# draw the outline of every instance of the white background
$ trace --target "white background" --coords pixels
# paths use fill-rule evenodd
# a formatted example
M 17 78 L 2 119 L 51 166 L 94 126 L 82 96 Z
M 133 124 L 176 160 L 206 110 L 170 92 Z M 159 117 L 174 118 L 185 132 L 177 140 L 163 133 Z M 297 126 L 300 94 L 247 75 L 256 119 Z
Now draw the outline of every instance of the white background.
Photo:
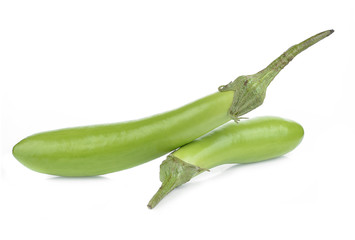
M 26 239 L 215 239 L 355 239 L 355 202 L 354 111 L 354 42 L 355 10 L 350 1 L 191 1 L 80 1 L 76 0 L 48 1 L 4 1 L 0 5 L 1 158 L 0 187 L 0 239 Z M 305 130 L 304 140 L 296 150 L 276 160 L 244 166 L 221 166 L 201 175 L 171 193 L 153 210 L 147 210 L 146 203 L 159 187 L 159 166 L 164 157 L 137 167 L 116 173 L 90 178 L 65 178 L 36 173 L 22 166 L 11 154 L 11 147 L 24 137 L 37 132 L 66 127 L 124 121 L 143 117 L 173 109 L 216 91 L 218 86 L 227 83 L 240 75 L 256 73 L 289 47 L 317 33 L 328 29 L 334 29 L 335 33 L 297 56 L 271 83 L 264 104 L 246 116 L 274 115 L 292 119 L 302 124 Z

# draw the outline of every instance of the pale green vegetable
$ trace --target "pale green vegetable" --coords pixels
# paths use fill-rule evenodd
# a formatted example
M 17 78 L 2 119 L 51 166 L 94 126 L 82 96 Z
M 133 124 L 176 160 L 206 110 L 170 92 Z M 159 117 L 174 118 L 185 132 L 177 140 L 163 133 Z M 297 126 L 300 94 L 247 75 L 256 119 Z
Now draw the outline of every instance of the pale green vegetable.
M 148 207 L 152 208 L 156 206 L 162 198 L 175 188 L 187 182 L 195 176 L 207 170 L 220 165 L 236 163 L 240 164 L 257 162 L 266 160 L 280 156 L 289 152 L 295 148 L 302 140 L 304 133 L 302 126 L 295 122 L 277 117 L 261 117 L 254 119 L 243 121 L 238 124 L 232 123 L 228 123 L 198 139 L 182 147 L 168 156 L 166 160 L 161 164 L 160 171 L 160 178 L 162 186 L 149 202 Z
M 318 34 L 290 48 L 263 70 L 253 75 L 241 76 L 234 81 L 219 88 L 220 92 L 215 93 L 175 110 L 143 119 L 133 121 L 103 125 L 87 126 L 44 132 L 27 137 L 15 145 L 13 149 L 13 154 L 22 164 L 31 169 L 43 173 L 64 176 L 90 176 L 104 174 L 122 170 L 142 164 L 165 154 L 197 138 L 232 119 L 238 122 L 241 116 L 261 105 L 264 100 L 267 87 L 279 72 L 298 54 L 322 39 L 332 34 L 333 30 L 329 30 Z

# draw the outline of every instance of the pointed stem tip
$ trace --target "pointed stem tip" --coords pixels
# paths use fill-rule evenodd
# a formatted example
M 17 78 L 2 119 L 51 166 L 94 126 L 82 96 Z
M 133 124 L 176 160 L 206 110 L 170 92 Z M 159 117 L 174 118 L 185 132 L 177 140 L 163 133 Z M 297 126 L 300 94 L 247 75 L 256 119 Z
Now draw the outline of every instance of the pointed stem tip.
M 174 189 L 179 186 L 187 182 L 192 178 L 198 174 L 207 170 L 194 165 L 188 163 L 183 161 L 172 154 L 170 154 L 165 161 L 163 161 L 160 167 L 160 179 L 162 183 L 161 187 L 159 189 L 149 202 L 147 206 L 151 209 L 155 207 L 164 197 Z
M 164 181 L 159 189 L 149 202 L 147 206 L 149 209 L 153 209 L 164 197 L 176 187 L 176 179 L 172 178 L 174 177 L 170 177 Z
M 251 111 L 259 106 L 263 103 L 266 94 L 266 90 L 269 85 L 282 69 L 292 61 L 297 55 L 316 43 L 332 34 L 335 31 L 331 29 L 317 34 L 293 46 L 288 49 L 265 68 L 253 75 L 244 75 L 231 82 L 226 85 L 219 87 L 219 91 L 223 92 L 226 91 L 233 91 L 235 92 L 232 104 L 229 110 L 231 118 L 237 122 L 238 122 L 241 116 Z

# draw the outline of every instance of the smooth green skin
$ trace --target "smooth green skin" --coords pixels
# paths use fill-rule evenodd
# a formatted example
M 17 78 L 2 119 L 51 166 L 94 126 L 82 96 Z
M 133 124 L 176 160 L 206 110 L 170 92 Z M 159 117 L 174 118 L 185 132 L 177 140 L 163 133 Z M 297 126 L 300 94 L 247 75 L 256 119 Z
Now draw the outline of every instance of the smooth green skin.
M 167 194 L 175 188 L 187 182 L 195 176 L 209 169 L 219 165 L 235 163 L 252 163 L 266 160 L 280 156 L 293 150 L 302 140 L 304 133 L 302 126 L 295 122 L 277 117 L 261 117 L 250 120 L 243 121 L 238 124 L 232 123 L 228 123 L 221 127 L 182 147 L 168 156 L 166 160 L 160 165 L 160 178 L 162 185 L 146 206 L 151 209 L 155 207 Z
M 209 169 L 222 164 L 239 163 L 250 163 L 257 162 L 277 157 L 286 154 L 295 148 L 302 140 L 304 133 L 302 126 L 295 122 L 290 120 L 286 120 L 278 117 L 261 117 L 241 122 L 237 125 L 233 123 L 228 123 L 200 138 L 181 148 L 172 154 L 185 162 L 205 169 Z
M 141 120 L 123 123 L 66 129 L 36 134 L 23 140 L 13 148 L 13 155 L 22 163 L 29 168 L 42 173 L 65 176 L 89 176 L 109 173 L 129 168 L 147 162 L 189 142 L 232 119 L 238 122 L 242 116 L 259 106 L 263 103 L 267 87 L 279 72 L 297 55 L 309 47 L 333 33 L 332 29 L 315 35 L 300 43 L 293 46 L 281 55 L 264 69 L 253 75 L 240 76 L 232 82 L 219 88 L 219 92 L 206 97 L 176 110 Z
M 175 110 L 140 120 L 121 123 L 63 129 L 35 134 L 24 139 L 14 146 L 13 155 L 25 166 L 35 171 L 48 174 L 63 176 L 89 176 L 105 174 L 133 167 L 161 156 L 181 146 L 190 142 L 232 119 L 228 114 L 228 110 L 232 102 L 234 92 L 217 92 Z

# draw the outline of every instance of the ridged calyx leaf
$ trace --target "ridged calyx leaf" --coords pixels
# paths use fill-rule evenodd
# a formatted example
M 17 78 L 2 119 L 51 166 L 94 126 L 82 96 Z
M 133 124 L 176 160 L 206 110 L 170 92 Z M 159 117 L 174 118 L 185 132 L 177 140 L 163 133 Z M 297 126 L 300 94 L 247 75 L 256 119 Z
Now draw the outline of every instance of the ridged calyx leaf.
M 207 170 L 191 164 L 185 162 L 171 154 L 168 155 L 166 160 L 164 160 L 160 166 L 160 179 L 162 184 L 157 192 L 152 198 L 148 204 L 148 208 L 153 208 L 171 191 L 175 188 L 187 182 L 192 178 L 198 174 L 202 172 Z
M 297 55 L 309 47 L 333 33 L 335 30 L 328 30 L 315 35 L 300 43 L 291 47 L 264 69 L 253 75 L 247 75 L 238 77 L 237 79 L 225 85 L 219 87 L 219 91 L 223 92 L 226 91 L 235 91 L 233 101 L 229 111 L 230 116 L 237 122 L 240 120 L 241 116 L 247 113 L 261 105 L 265 98 L 267 88 L 271 82 L 282 69 Z

